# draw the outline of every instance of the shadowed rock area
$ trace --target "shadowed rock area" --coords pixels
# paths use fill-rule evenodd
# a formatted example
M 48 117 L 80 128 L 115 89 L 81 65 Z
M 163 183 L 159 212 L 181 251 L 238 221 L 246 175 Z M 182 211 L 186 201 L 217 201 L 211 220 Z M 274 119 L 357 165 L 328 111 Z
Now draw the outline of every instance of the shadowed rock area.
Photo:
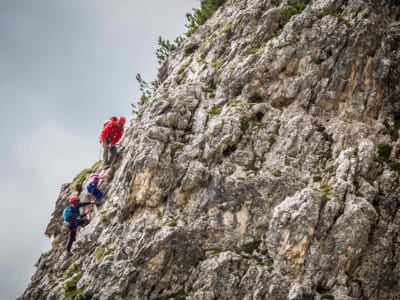
M 105 203 L 97 209 L 94 220 L 80 231 L 71 256 L 67 256 L 65 250 L 68 234 L 62 222 L 62 212 L 72 191 L 70 184 L 63 185 L 46 233 L 53 240 L 51 249 L 39 258 L 31 283 L 20 299 L 299 299 L 400 299 L 400 196 L 399 183 L 400 161 L 400 5 L 399 1 L 331 0 L 300 1 L 288 0 L 229 0 L 185 42 L 182 48 L 172 53 L 159 70 L 160 87 L 131 123 L 123 139 L 118 159 L 111 168 L 96 167 L 94 171 L 110 175 L 100 186 L 106 193 Z

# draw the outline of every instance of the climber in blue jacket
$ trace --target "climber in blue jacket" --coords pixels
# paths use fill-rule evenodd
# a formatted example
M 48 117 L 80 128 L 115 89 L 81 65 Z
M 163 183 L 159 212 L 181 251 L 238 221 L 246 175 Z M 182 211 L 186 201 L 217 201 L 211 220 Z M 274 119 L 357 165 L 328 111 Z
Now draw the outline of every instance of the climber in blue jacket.
M 73 243 L 76 239 L 76 236 L 77 230 L 79 226 L 84 227 L 91 222 L 86 218 L 86 214 L 81 214 L 80 212 L 80 208 L 94 203 L 94 201 L 80 202 L 80 200 L 78 196 L 72 196 L 69 201 L 70 205 L 69 207 L 71 216 L 68 218 L 70 235 L 69 240 L 67 246 L 67 251 L 69 254 Z

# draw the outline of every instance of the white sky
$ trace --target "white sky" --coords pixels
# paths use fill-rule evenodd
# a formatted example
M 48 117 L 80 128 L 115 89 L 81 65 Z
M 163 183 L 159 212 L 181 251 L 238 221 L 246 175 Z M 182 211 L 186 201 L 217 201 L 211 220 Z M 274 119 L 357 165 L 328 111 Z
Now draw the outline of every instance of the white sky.
M 44 234 L 62 183 L 70 182 L 75 175 L 83 169 L 92 165 L 99 157 L 98 135 L 103 122 L 109 115 L 124 115 L 131 119 L 131 103 L 136 102 L 141 94 L 134 76 L 140 72 L 145 80 L 154 80 L 158 65 L 155 55 L 158 35 L 171 40 L 185 31 L 186 13 L 199 6 L 199 2 L 195 0 L 24 0 L 0 0 L 0 111 L 2 115 L 0 119 L 0 189 L 1 193 L 0 226 L 0 300 L 13 299 L 20 295 L 27 286 L 34 271 L 34 266 L 41 253 L 49 249 L 49 241 Z

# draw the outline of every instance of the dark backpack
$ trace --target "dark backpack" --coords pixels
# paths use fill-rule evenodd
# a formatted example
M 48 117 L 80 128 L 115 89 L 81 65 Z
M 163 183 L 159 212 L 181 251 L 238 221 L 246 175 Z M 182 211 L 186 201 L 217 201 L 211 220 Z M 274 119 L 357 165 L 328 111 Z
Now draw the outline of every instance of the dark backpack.
M 70 222 L 75 215 L 74 211 L 73 213 L 73 209 L 72 205 L 70 205 L 66 207 L 63 212 L 63 218 L 65 222 Z

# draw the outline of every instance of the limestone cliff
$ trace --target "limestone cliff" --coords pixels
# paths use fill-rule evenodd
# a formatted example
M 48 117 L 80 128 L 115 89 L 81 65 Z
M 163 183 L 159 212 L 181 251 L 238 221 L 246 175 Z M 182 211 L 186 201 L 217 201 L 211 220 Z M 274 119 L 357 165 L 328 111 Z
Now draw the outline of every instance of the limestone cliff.
M 400 299 L 400 196 L 399 183 L 400 161 L 400 20 L 400 1 L 366 0 L 282 0 L 229 0 L 177 51 L 173 53 L 159 71 L 160 87 L 131 124 L 120 147 L 120 157 L 113 168 L 95 170 L 109 174 L 109 179 L 101 184 L 107 196 L 91 224 L 80 231 L 71 258 L 64 251 L 68 232 L 63 229 L 61 213 L 71 192 L 70 184 L 63 186 L 46 234 L 53 237 L 52 249 L 40 257 L 31 283 L 21 299 L 199 299 Z

